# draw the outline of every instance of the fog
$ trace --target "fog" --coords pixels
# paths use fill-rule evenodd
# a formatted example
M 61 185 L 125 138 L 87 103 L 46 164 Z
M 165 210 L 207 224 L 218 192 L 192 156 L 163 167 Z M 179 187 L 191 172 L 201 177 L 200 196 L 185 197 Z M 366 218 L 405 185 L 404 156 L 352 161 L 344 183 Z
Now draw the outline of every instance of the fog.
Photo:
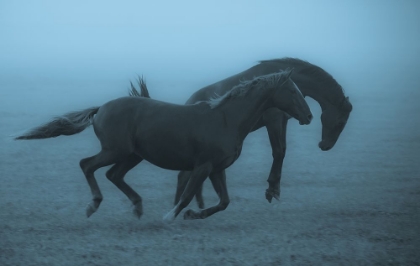
M 39 88 L 45 93 L 52 92 L 45 88 L 49 83 L 56 91 L 85 90 L 96 90 L 114 97 L 126 93 L 129 80 L 133 80 L 137 74 L 144 76 L 148 82 L 152 95 L 168 101 L 183 102 L 197 89 L 250 67 L 259 60 L 286 57 L 297 57 L 320 66 L 332 74 L 350 95 L 356 90 L 369 89 L 372 85 L 364 87 L 364 82 L 377 81 L 387 85 L 383 78 L 395 80 L 392 76 L 405 80 L 416 78 L 420 55 L 420 3 L 416 1 L 216 1 L 205 3 L 190 1 L 76 1 L 64 3 L 53 1 L 1 1 L 0 6 L 0 82 L 2 93 L 10 89 Z
M 18 1 L 0 1 L 0 181 L 0 265 L 134 265 L 205 265 L 309 265 L 413 265 L 419 263 L 420 201 L 420 122 L 420 74 L 420 1 L 362 1 L 309 0 L 223 1 Z M 113 99 L 127 95 L 130 83 L 143 74 L 152 98 L 182 104 L 198 89 L 247 69 L 262 60 L 293 56 L 310 62 L 329 72 L 344 89 L 354 108 L 334 148 L 325 153 L 317 147 L 321 137 L 320 107 L 316 101 L 306 98 L 314 115 L 311 125 L 301 126 L 292 118 L 287 124 L 287 150 L 282 171 L 280 201 L 266 202 L 267 179 L 273 162 L 271 145 L 265 129 L 249 134 L 243 145 L 242 155 L 226 172 L 231 203 L 228 209 L 204 220 L 184 221 L 180 215 L 171 228 L 158 222 L 172 206 L 176 183 L 176 173 L 143 162 L 130 171 L 125 179 L 144 199 L 144 214 L 140 221 L 131 215 L 131 202 L 105 176 L 105 168 L 97 170 L 96 177 L 105 199 L 99 212 L 86 220 L 84 206 L 91 198 L 89 187 L 79 166 L 79 160 L 98 153 L 100 144 L 91 126 L 77 135 L 30 141 L 14 141 L 13 137 L 51 120 L 53 116 L 101 105 Z M 203 193 L 207 208 L 219 199 L 207 180 Z M 197 208 L 193 200 L 188 208 Z
M 198 89 L 251 67 L 260 60 L 287 57 L 296 57 L 308 61 L 325 69 L 341 84 L 354 107 L 348 128 L 357 128 L 358 121 L 368 113 L 382 123 L 390 123 L 404 127 L 400 131 L 413 136 L 420 134 L 419 118 L 415 115 L 411 124 L 397 118 L 420 113 L 420 105 L 414 104 L 413 99 L 420 97 L 419 83 L 420 55 L 420 5 L 419 1 L 322 1 L 239 1 L 199 3 L 192 1 L 121 1 L 117 3 L 109 1 L 75 1 L 64 3 L 53 1 L 29 1 L 24 3 L 17 1 L 2 1 L 0 5 L 0 110 L 2 119 L 9 119 L 17 114 L 34 116 L 33 124 L 22 124 L 18 129 L 27 129 L 56 115 L 75 110 L 103 104 L 112 99 L 127 95 L 129 83 L 142 74 L 146 80 L 152 98 L 182 104 Z M 311 99 L 307 99 L 315 116 L 312 126 L 316 127 L 313 139 L 320 139 L 319 105 Z M 372 101 L 372 108 L 368 110 L 361 107 L 361 102 Z M 342 138 L 352 134 L 345 129 Z
M 61 3 L 54 1 L 0 2 L 0 110 L 2 119 L 10 119 L 17 114 L 34 116 L 33 124 L 22 124 L 18 129 L 26 129 L 53 116 L 75 110 L 103 104 L 112 99 L 127 95 L 129 83 L 142 74 L 146 80 L 152 98 L 182 104 L 198 89 L 251 67 L 260 60 L 287 57 L 294 57 L 306 60 L 325 69 L 341 84 L 354 107 L 348 127 L 354 130 L 362 117 L 368 113 L 381 123 L 394 124 L 401 132 L 416 138 L 420 133 L 418 114 L 420 106 L 412 100 L 420 97 L 419 83 L 420 55 L 420 5 L 419 1 L 339 1 L 240 1 L 197 3 L 193 1 L 122 1 L 116 2 L 80 1 Z M 320 106 L 311 99 L 307 99 L 316 118 L 312 123 L 315 127 L 314 139 L 320 139 Z M 370 110 L 359 107 L 366 101 L 372 101 Z M 413 116 L 413 121 L 408 123 L 398 118 Z M 352 134 L 346 129 L 341 138 Z

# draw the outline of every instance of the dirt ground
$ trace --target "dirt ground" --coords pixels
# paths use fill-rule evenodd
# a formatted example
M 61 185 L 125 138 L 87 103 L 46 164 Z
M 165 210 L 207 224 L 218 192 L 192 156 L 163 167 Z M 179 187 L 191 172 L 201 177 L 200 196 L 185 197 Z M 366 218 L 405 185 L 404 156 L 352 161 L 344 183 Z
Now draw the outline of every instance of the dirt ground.
M 144 214 L 139 221 L 132 213 L 129 200 L 104 177 L 105 167 L 95 173 L 105 199 L 98 212 L 86 219 L 85 208 L 91 197 L 87 183 L 79 167 L 79 160 L 99 152 L 99 144 L 91 127 L 77 135 L 45 140 L 13 141 L 9 135 L 45 122 L 54 115 L 95 105 L 107 97 L 76 101 L 73 97 L 87 94 L 80 91 L 63 95 L 51 103 L 52 98 L 37 96 L 44 93 L 28 86 L 26 91 L 3 91 L 0 110 L 0 265 L 41 265 L 46 266 L 73 265 L 420 265 L 420 125 L 418 101 L 420 94 L 416 91 L 394 95 L 357 92 L 347 89 L 354 108 L 347 126 L 337 144 L 331 151 L 323 152 L 316 147 L 321 135 L 319 106 L 309 99 L 315 118 L 310 126 L 301 126 L 295 121 L 290 121 L 288 131 L 288 148 L 283 170 L 281 201 L 269 204 L 265 199 L 266 182 L 271 164 L 271 150 L 265 128 L 251 134 L 245 141 L 242 156 L 227 172 L 231 203 L 227 209 L 205 220 L 184 221 L 181 214 L 172 225 L 162 224 L 162 216 L 172 208 L 177 172 L 162 170 L 144 161 L 127 174 L 126 180 L 143 198 Z M 206 180 L 204 194 L 207 206 L 217 203 L 217 197 L 211 187 L 210 182 Z M 17 101 L 19 94 L 33 101 L 30 106 Z M 188 208 L 198 208 L 193 201 Z

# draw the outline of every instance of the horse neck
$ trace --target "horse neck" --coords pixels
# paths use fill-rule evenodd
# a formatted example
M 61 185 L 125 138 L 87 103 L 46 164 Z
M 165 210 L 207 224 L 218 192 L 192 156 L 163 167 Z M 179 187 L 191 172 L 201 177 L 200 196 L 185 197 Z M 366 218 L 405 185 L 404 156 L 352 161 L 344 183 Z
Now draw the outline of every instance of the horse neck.
M 269 102 L 269 98 L 273 91 L 270 89 L 252 89 L 246 93 L 247 94 L 234 99 L 228 100 L 230 101 L 219 108 L 224 114 L 226 123 L 228 128 L 237 128 L 236 134 L 239 134 L 239 140 L 243 141 L 250 131 L 260 118 L 265 110 L 268 108 Z
M 299 73 L 299 68 L 300 67 L 296 66 L 296 70 L 292 78 L 299 88 L 304 96 L 308 96 L 318 102 L 322 110 L 324 110 L 329 106 L 333 105 L 334 106 L 341 101 L 344 96 L 341 89 L 338 84 L 334 86 L 330 84 L 326 85 L 307 75 Z M 294 67 L 288 63 L 280 61 L 278 62 L 268 63 L 264 63 L 257 65 L 250 69 L 252 73 L 262 75 L 271 73 L 280 69 L 284 69 L 287 67 Z
M 318 102 L 322 110 L 324 110 L 329 106 L 333 106 L 337 105 L 344 96 L 338 84 L 337 86 L 325 85 L 315 80 L 310 79 L 305 75 L 296 74 L 298 75 L 294 75 L 293 79 L 301 91 L 303 95 L 311 98 Z

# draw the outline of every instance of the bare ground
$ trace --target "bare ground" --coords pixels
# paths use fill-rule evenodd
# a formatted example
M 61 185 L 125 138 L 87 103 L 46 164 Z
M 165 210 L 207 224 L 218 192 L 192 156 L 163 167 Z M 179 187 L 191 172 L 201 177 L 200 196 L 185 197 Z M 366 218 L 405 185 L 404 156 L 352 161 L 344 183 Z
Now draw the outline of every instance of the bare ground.
M 265 199 L 266 180 L 271 164 L 271 151 L 265 129 L 250 134 L 245 143 L 242 156 L 227 172 L 231 203 L 227 209 L 205 220 L 184 221 L 181 214 L 172 225 L 162 224 L 162 216 L 171 209 L 175 190 L 176 172 L 163 170 L 144 162 L 127 174 L 126 181 L 143 196 L 144 214 L 140 221 L 133 216 L 129 200 L 104 177 L 106 167 L 97 171 L 96 176 L 105 198 L 99 210 L 89 220 L 85 216 L 85 207 L 91 198 L 88 186 L 78 165 L 80 159 L 93 155 L 100 149 L 91 127 L 75 136 L 44 140 L 12 141 L 8 135 L 39 124 L 60 112 L 33 113 L 29 109 L 10 108 L 13 94 L 3 94 L 4 104 L 0 116 L 0 157 L 0 265 L 230 265 L 420 265 L 420 165 L 420 137 L 418 110 L 413 95 L 402 96 L 397 99 L 401 104 L 395 105 L 395 97 L 383 95 L 375 101 L 360 94 L 353 97 L 354 111 L 337 145 L 330 152 L 322 152 L 316 147 L 320 137 L 319 106 L 313 108 L 316 119 L 310 126 L 300 126 L 293 120 L 288 125 L 288 149 L 283 171 L 281 201 L 269 204 Z M 217 197 L 206 180 L 204 194 L 207 206 L 217 203 Z M 197 208 L 193 201 L 189 207 Z

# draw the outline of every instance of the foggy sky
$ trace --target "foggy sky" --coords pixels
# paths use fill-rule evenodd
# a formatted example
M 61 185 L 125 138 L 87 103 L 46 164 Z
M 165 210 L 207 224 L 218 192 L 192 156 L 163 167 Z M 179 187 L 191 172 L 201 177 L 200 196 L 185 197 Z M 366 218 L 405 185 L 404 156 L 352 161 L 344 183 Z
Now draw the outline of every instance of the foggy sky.
M 61 2 L 60 1 L 0 1 L 0 82 L 17 81 L 42 78 L 91 79 L 118 79 L 127 82 L 138 74 L 144 74 L 152 83 L 164 79 L 190 83 L 188 94 L 201 87 L 251 67 L 259 60 L 290 56 L 307 60 L 324 68 L 345 85 L 350 83 L 356 73 L 368 74 L 394 71 L 398 75 L 417 75 L 420 41 L 420 1 L 214 1 L 208 2 L 186 1 L 81 1 Z
M 406 88 L 415 90 L 420 80 L 418 73 L 420 53 L 420 1 L 410 1 L 213 1 L 204 3 L 195 1 L 82 1 L 61 2 L 60 1 L 0 1 L 0 98 L 9 99 L 0 105 L 2 110 L 22 108 L 40 111 L 40 105 L 45 109 L 45 113 L 54 113 L 103 103 L 114 98 L 127 95 L 129 80 L 133 80 L 139 75 L 144 75 L 153 98 L 183 104 L 193 92 L 200 88 L 242 71 L 256 64 L 259 60 L 286 57 L 297 57 L 322 67 L 338 81 L 352 98 L 354 103 L 368 91 L 379 90 L 381 94 Z M 22 101 L 21 94 L 28 100 L 38 97 L 33 107 Z

